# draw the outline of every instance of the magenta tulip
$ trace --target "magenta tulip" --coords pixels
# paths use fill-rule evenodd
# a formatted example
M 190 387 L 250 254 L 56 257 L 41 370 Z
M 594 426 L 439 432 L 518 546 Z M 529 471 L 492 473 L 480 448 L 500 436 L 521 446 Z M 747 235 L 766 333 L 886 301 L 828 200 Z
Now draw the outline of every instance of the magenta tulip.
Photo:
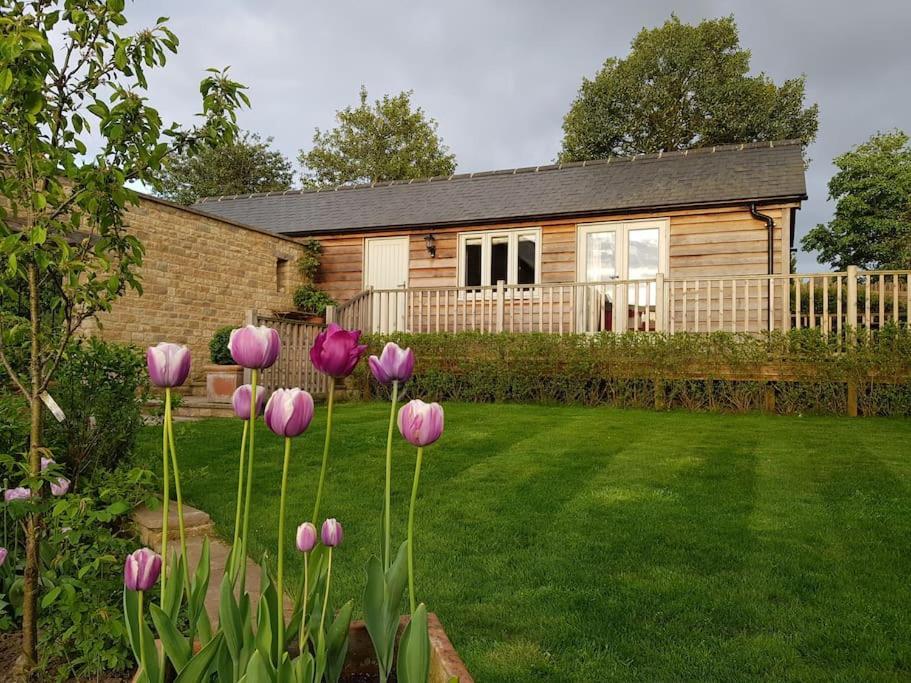
M 401 408 L 398 415 L 398 428 L 403 437 L 412 444 L 418 447 L 428 446 L 438 440 L 444 429 L 444 413 L 442 407 L 436 402 L 428 404 L 416 398 Z
M 0 547 L 0 568 L 4 565 L 7 559 L 8 555 L 8 550 L 4 547 Z
M 317 370 L 334 378 L 344 378 L 351 374 L 367 347 L 358 343 L 361 335 L 359 330 L 355 331 L 345 330 L 335 323 L 331 323 L 316 338 L 310 350 L 310 358 L 313 365 Z
M 294 437 L 303 433 L 308 427 L 314 415 L 314 403 L 311 395 L 307 392 L 298 388 L 278 389 L 271 395 L 265 409 L 265 422 L 269 429 L 279 436 Z
M 58 497 L 65 495 L 69 490 L 71 483 L 66 477 L 59 477 L 56 481 L 51 483 L 51 492 L 53 496 Z
M 410 348 L 403 349 L 393 342 L 388 342 L 384 347 L 379 357 L 373 355 L 368 358 L 368 364 L 375 379 L 382 384 L 389 385 L 396 381 L 403 383 L 408 381 L 412 375 L 415 361 L 414 354 Z
M 247 326 L 233 330 L 230 336 L 228 347 L 232 357 L 237 364 L 250 369 L 264 369 L 272 366 L 278 358 L 281 348 L 281 343 L 277 331 L 266 326 L 259 326 L 247 325 Z
M 296 544 L 299 551 L 306 553 L 312 551 L 317 542 L 317 531 L 314 525 L 310 522 L 305 522 L 298 526 L 296 537 Z
M 126 557 L 124 569 L 124 584 L 127 589 L 133 591 L 147 591 L 154 585 L 160 574 L 162 561 L 161 557 L 149 548 L 141 548 Z
M 343 539 L 343 529 L 341 524 L 334 518 L 329 518 L 324 521 L 321 531 L 321 539 L 324 546 L 332 548 L 340 545 Z
M 235 415 L 240 418 L 246 420 L 250 418 L 251 412 L 251 402 L 252 388 L 250 384 L 244 384 L 236 389 L 232 396 L 232 404 Z M 262 415 L 265 401 L 265 388 L 262 386 L 257 386 L 256 411 L 256 416 Z
M 4 500 L 8 503 L 13 501 L 26 500 L 31 499 L 31 489 L 24 487 L 18 487 L 11 489 L 4 490 Z
M 191 361 L 190 351 L 186 346 L 165 342 L 147 349 L 147 364 L 150 380 L 157 386 L 164 388 L 170 388 L 180 386 L 185 382 L 189 374 Z

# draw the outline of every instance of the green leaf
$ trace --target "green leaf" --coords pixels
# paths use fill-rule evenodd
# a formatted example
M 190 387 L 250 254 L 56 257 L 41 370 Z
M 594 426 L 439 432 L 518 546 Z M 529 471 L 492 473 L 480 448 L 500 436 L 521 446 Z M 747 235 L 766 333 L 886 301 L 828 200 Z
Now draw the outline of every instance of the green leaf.
M 394 646 L 394 632 L 391 640 L 389 637 L 386 620 L 386 611 L 387 599 L 386 580 L 380 559 L 373 555 L 367 562 L 367 577 L 364 600 L 364 611 L 366 627 L 373 644 L 379 668 L 387 673 L 391 670 L 391 666 Z
M 246 679 L 248 683 L 274 683 L 275 680 L 274 671 L 268 660 L 259 650 L 252 655 L 246 673 Z
M 210 668 L 223 642 L 221 634 L 218 634 L 194 656 L 180 672 L 174 683 L 197 683 L 206 680 L 206 675 Z
M 188 662 L 192 654 L 191 647 L 177 629 L 170 616 L 163 611 L 158 605 L 151 604 L 149 608 L 151 616 L 166 654 L 173 664 L 176 671 L 180 671 Z
M 272 652 L 274 648 L 272 624 L 268 599 L 265 594 L 260 597 L 257 623 L 256 642 L 256 649 L 265 659 L 271 663 Z
M 426 607 L 422 602 L 417 608 L 403 634 L 400 641 L 397 663 L 397 680 L 401 683 L 426 683 L 429 671 L 430 648 Z
M 243 624 L 240 611 L 235 601 L 233 590 L 233 585 L 227 572 L 223 579 L 220 592 L 219 615 L 220 626 L 223 633 L 227 647 L 234 661 L 238 661 L 243 643 Z
M 339 611 L 326 635 L 326 677 L 330 683 L 336 683 L 340 677 L 348 652 L 350 624 L 353 610 L 353 601 L 348 601 Z
M 164 598 L 164 611 L 169 615 L 176 618 L 183 600 L 185 577 L 185 567 L 183 558 L 179 553 L 172 556 L 171 568 L 166 586 Z
M 61 594 L 62 590 L 61 586 L 56 586 L 46 593 L 42 599 L 40 605 L 42 609 L 44 609 L 51 605 L 57 598 Z
M 295 683 L 312 683 L 314 675 L 315 663 L 312 654 L 308 651 L 306 651 L 294 661 L 294 665 Z
M 0 91 L 7 91 L 12 84 L 13 76 L 12 72 L 9 68 L 5 68 L 0 71 Z
M 128 639 L 137 664 L 141 661 L 140 654 L 140 639 L 139 634 L 141 628 L 143 634 L 142 643 L 146 661 L 148 679 L 153 682 L 160 680 L 159 656 L 151 630 L 144 621 L 140 624 L 139 615 L 140 593 L 124 589 L 124 615 Z

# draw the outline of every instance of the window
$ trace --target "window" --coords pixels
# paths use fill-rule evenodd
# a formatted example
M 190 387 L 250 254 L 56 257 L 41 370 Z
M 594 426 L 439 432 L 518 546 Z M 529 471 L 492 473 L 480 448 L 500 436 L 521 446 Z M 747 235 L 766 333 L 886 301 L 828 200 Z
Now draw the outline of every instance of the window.
M 477 233 L 464 233 L 459 236 L 459 280 L 461 286 L 470 287 L 495 286 L 500 280 L 510 285 L 532 285 L 538 282 L 540 270 L 540 229 L 525 229 L 521 230 Z
M 288 259 L 282 258 L 276 258 L 276 291 L 282 293 L 287 290 L 288 280 L 288 275 L 289 263 Z

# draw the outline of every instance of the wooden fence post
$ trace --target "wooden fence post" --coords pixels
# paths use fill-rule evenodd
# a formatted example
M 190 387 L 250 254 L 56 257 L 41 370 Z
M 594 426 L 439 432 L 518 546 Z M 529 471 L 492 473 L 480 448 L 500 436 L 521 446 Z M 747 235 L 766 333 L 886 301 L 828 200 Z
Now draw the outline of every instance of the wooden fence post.
M 499 333 L 503 332 L 504 326 L 505 291 L 503 280 L 498 280 L 496 288 L 496 331 Z
M 327 324 L 336 322 L 336 305 L 327 305 L 325 312 L 325 320 Z
M 660 272 L 656 274 L 656 330 L 663 333 L 667 328 L 666 317 L 667 305 L 667 294 L 665 290 L 665 274 Z
M 847 266 L 847 300 L 846 327 L 853 343 L 857 341 L 857 309 L 858 297 L 857 286 L 858 268 L 855 266 Z

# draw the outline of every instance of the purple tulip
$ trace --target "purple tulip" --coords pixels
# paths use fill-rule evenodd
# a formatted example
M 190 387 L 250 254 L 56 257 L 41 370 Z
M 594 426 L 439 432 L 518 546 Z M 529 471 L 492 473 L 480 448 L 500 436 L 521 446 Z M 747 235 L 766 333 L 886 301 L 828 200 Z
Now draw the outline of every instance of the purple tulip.
M 334 518 L 329 518 L 324 521 L 321 531 L 321 539 L 324 546 L 331 548 L 340 545 L 343 539 L 343 529 L 341 524 Z
M 49 457 L 42 457 L 40 466 L 41 472 L 46 471 L 49 466 L 56 464 L 55 460 Z
M 368 358 L 368 363 L 372 373 L 378 382 L 385 385 L 389 385 L 396 381 L 403 383 L 408 381 L 412 375 L 415 361 L 414 354 L 410 348 L 403 349 L 393 342 L 388 342 L 384 347 L 379 357 L 373 355 Z
M 69 490 L 71 483 L 66 477 L 59 477 L 56 481 L 51 483 L 51 492 L 53 496 L 57 497 L 65 495 Z
M 351 374 L 367 347 L 358 343 L 361 335 L 360 330 L 354 331 L 345 330 L 335 323 L 331 323 L 316 338 L 310 350 L 310 358 L 313 365 L 317 370 L 334 378 L 344 378 Z
M 251 400 L 252 386 L 249 384 L 244 384 L 236 389 L 232 396 L 232 405 L 236 416 L 245 420 L 249 419 L 251 414 Z M 265 388 L 257 385 L 256 416 L 262 415 L 265 401 Z
M 296 537 L 296 544 L 299 551 L 306 553 L 312 551 L 317 542 L 317 531 L 314 525 L 310 522 L 305 522 L 298 526 Z
M 271 395 L 265 409 L 265 422 L 269 429 L 279 436 L 294 437 L 303 433 L 308 427 L 314 415 L 314 403 L 311 395 L 307 392 L 298 388 L 278 389 Z
M 154 585 L 160 574 L 162 561 L 161 557 L 149 548 L 141 548 L 126 557 L 124 569 L 124 584 L 127 589 L 133 591 L 147 591 Z
M 281 343 L 277 331 L 266 326 L 259 326 L 247 325 L 247 326 L 233 330 L 230 336 L 228 347 L 232 357 L 237 364 L 250 369 L 264 369 L 272 366 L 278 358 L 281 348 Z
M 18 487 L 11 489 L 4 490 L 4 500 L 8 503 L 12 501 L 27 500 L 31 498 L 31 489 L 24 487 Z
M 412 444 L 418 447 L 428 446 L 438 440 L 444 429 L 444 413 L 442 407 L 437 403 L 427 403 L 416 399 L 411 401 L 400 409 L 398 416 L 398 428 L 403 437 Z
M 147 362 L 149 377 L 154 385 L 164 388 L 170 388 L 182 385 L 186 380 L 189 374 L 191 361 L 190 351 L 186 346 L 165 342 L 147 349 Z
M 8 555 L 8 550 L 4 547 L 0 547 L 0 568 L 4 565 L 7 559 Z

